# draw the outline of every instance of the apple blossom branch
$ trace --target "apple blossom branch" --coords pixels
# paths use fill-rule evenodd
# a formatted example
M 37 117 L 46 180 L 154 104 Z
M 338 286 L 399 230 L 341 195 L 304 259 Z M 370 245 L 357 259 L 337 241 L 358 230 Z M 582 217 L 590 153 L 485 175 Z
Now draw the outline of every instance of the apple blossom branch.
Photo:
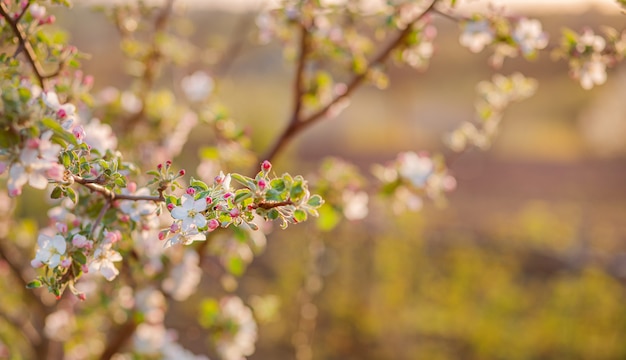
M 138 195 L 124 194 L 116 193 L 98 183 L 97 181 L 86 179 L 76 175 L 72 176 L 74 182 L 84 186 L 89 189 L 93 192 L 96 192 L 101 194 L 110 201 L 120 200 L 143 201 L 163 202 L 165 200 L 163 194 L 166 187 L 161 186 L 158 190 L 159 194 L 158 196 L 146 195 Z
M 295 79 L 296 97 L 294 109 L 289 124 L 275 142 L 263 158 L 272 161 L 280 151 L 294 136 L 318 121 L 322 119 L 331 112 L 334 107 L 343 100 L 347 99 L 366 79 L 370 69 L 384 63 L 395 49 L 400 46 L 412 30 L 412 25 L 422 19 L 429 13 L 434 10 L 439 0 L 434 0 L 402 30 L 396 36 L 381 52 L 370 61 L 366 70 L 359 74 L 354 76 L 349 82 L 345 91 L 337 96 L 321 109 L 305 118 L 301 118 L 302 90 L 302 82 L 307 49 L 307 29 L 301 24 L 302 34 L 300 40 L 299 55 Z
M 0 14 L 5 20 L 17 38 L 18 42 L 18 49 L 14 55 L 19 55 L 19 49 L 23 49 L 27 60 L 32 68 L 37 79 L 41 87 L 45 89 L 45 80 L 56 75 L 44 75 L 44 70 L 41 65 L 37 60 L 37 57 L 33 48 L 28 39 L 27 35 L 19 24 L 19 21 L 28 9 L 30 2 L 25 6 L 20 14 L 16 17 L 11 17 L 10 12 L 7 6 L 4 2 L 0 2 Z

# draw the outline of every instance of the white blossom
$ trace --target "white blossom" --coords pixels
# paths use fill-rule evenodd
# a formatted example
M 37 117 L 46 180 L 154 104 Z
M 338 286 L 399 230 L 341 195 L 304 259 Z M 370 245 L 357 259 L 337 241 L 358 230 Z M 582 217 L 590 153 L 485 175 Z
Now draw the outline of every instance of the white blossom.
M 51 237 L 44 234 L 40 234 L 37 241 L 39 247 L 37 250 L 35 258 L 31 264 L 35 265 L 39 263 L 46 264 L 51 268 L 57 267 L 61 262 L 61 257 L 65 255 L 67 243 L 62 235 L 56 235 Z
M 459 40 L 462 45 L 470 49 L 471 52 L 477 53 L 483 50 L 488 45 L 493 42 L 495 35 L 490 23 L 486 20 L 479 20 L 477 21 L 469 21 L 464 23 L 464 30 Z
M 94 118 L 87 124 L 83 126 L 84 132 L 85 133 L 83 141 L 93 149 L 97 150 L 101 154 L 105 154 L 107 150 L 114 151 L 117 147 L 117 139 L 110 125 L 101 123 L 99 119 Z
M 179 244 L 188 245 L 196 241 L 206 241 L 206 234 L 200 233 L 196 227 L 190 227 L 188 230 L 182 229 L 166 241 L 163 248 L 168 248 L 174 245 Z
M 111 249 L 112 245 L 110 243 L 99 246 L 94 253 L 92 262 L 90 264 L 90 270 L 100 271 L 100 272 L 108 281 L 112 281 L 119 273 L 117 269 L 114 264 L 114 262 L 118 262 L 123 259 L 121 255 L 115 250 Z
M 542 31 L 542 27 L 541 22 L 535 19 L 529 19 L 523 18 L 518 23 L 512 35 L 513 38 L 519 46 L 521 51 L 525 55 L 529 55 L 535 53 L 535 51 L 545 48 L 548 43 L 548 39 L 546 33 Z
M 581 86 L 586 90 L 591 89 L 595 85 L 601 85 L 605 83 L 607 79 L 606 67 L 605 63 L 600 56 L 594 56 L 588 61 L 584 62 L 580 68 L 577 72 Z
M 182 230 L 189 230 L 193 226 L 200 228 L 206 226 L 207 221 L 205 217 L 202 213 L 207 207 L 207 203 L 205 198 L 194 200 L 193 196 L 185 193 L 182 197 L 182 205 L 172 209 L 171 214 L 174 219 L 182 220 Z
M 398 172 L 400 176 L 410 181 L 415 187 L 422 187 L 425 185 L 428 178 L 434 171 L 434 164 L 431 158 L 427 156 L 421 156 L 413 152 L 407 152 L 399 155 L 399 165 Z

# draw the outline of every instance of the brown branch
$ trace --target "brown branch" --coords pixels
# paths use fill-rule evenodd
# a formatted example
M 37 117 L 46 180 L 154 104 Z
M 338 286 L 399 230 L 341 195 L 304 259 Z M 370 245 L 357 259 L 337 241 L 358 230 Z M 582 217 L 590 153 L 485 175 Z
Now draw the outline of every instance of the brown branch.
M 331 111 L 333 107 L 348 97 L 366 80 L 369 70 L 376 66 L 383 64 L 395 49 L 400 46 L 407 36 L 411 33 L 413 24 L 422 19 L 432 10 L 439 0 L 432 0 L 431 4 L 417 16 L 376 56 L 371 60 L 366 70 L 362 73 L 354 76 L 349 82 L 345 92 L 337 96 L 321 109 L 305 118 L 299 118 L 293 115 L 287 127 L 265 155 L 264 158 L 271 161 L 290 140 L 297 134 L 323 118 Z M 301 95 L 296 103 L 301 103 Z
M 94 181 L 94 180 L 85 179 L 77 175 L 73 175 L 73 180 L 74 182 L 84 186 L 94 192 L 100 193 L 111 202 L 117 200 L 147 201 L 160 202 L 166 201 L 163 195 L 163 189 L 159 188 L 159 196 L 147 195 L 140 195 L 122 194 L 116 193 Z
M 259 208 L 268 210 L 274 208 L 284 206 L 294 205 L 294 203 L 290 200 L 285 200 L 287 201 L 273 202 L 261 202 L 255 206 L 252 207 L 257 208 Z
M 44 70 L 41 65 L 37 60 L 37 56 L 32 46 L 28 40 L 27 35 L 23 30 L 19 24 L 19 20 L 23 14 L 23 13 L 16 19 L 12 19 L 9 13 L 9 10 L 4 2 L 0 2 L 0 13 L 14 33 L 18 40 L 18 47 L 24 50 L 27 60 L 31 66 L 36 77 L 41 87 L 45 90 L 46 88 L 46 75 L 44 75 Z
M 106 347 L 102 353 L 99 359 L 102 360 L 106 360 L 111 359 L 113 355 L 115 355 L 130 338 L 133 334 L 138 326 L 137 322 L 133 319 L 133 314 L 130 314 L 128 320 L 123 324 L 116 328 L 111 330 L 110 333 L 112 336 L 108 342 Z

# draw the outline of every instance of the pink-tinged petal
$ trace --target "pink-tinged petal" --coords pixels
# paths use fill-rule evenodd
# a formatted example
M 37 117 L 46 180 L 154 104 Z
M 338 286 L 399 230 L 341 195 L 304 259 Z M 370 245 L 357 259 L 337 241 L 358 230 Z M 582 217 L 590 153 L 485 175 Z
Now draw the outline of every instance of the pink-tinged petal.
M 24 165 L 17 163 L 11 167 L 9 174 L 9 185 L 20 189 L 28 182 L 28 175 L 25 170 Z
M 171 211 L 171 215 L 173 218 L 181 220 L 186 218 L 188 213 L 188 210 L 185 210 L 183 207 L 179 206 L 177 207 L 176 207 Z
M 106 264 L 106 266 L 102 266 L 100 269 L 101 274 L 109 281 L 111 281 L 115 279 L 115 278 L 119 273 L 119 272 L 112 263 L 108 263 L 110 264 Z
M 29 183 L 33 188 L 40 189 L 44 189 L 47 187 L 48 183 L 48 179 L 42 174 L 38 172 L 34 173 L 31 173 L 29 179 Z

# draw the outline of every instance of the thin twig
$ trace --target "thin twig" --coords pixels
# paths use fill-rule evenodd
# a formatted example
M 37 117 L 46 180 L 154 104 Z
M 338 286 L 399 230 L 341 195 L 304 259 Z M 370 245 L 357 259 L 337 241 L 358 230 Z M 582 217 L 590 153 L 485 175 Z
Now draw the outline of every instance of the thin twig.
M 121 200 L 144 201 L 162 202 L 166 200 L 165 199 L 162 192 L 162 189 L 159 189 L 159 196 L 149 195 L 140 195 L 122 194 L 116 193 L 99 184 L 76 175 L 73 175 L 74 182 L 84 186 L 91 190 L 92 192 L 96 192 L 101 194 L 111 202 L 115 200 Z
M 278 207 L 293 205 L 295 204 L 290 200 L 285 200 L 287 201 L 273 202 L 262 202 L 258 204 L 256 204 L 256 206 L 253 205 L 254 208 L 259 208 L 267 210 Z
M 31 66 L 36 77 L 41 87 L 45 90 L 46 88 L 46 77 L 44 74 L 44 70 L 41 65 L 37 60 L 37 56 L 25 33 L 19 24 L 20 15 L 17 19 L 10 18 L 9 11 L 4 2 L 0 2 L 0 13 L 14 33 L 18 40 L 18 46 L 24 50 L 27 60 Z
M 92 226 L 90 234 L 90 237 L 92 240 L 97 228 L 101 222 L 105 214 L 110 207 L 111 205 L 111 200 L 107 200 L 104 204 Z
M 407 36 L 411 33 L 413 24 L 425 17 L 434 7 L 439 0 L 433 0 L 430 5 L 417 16 L 376 56 L 370 62 L 367 69 L 364 72 L 354 76 L 348 84 L 345 92 L 337 96 L 321 109 L 314 113 L 303 119 L 295 120 L 293 116 L 287 127 L 279 137 L 263 158 L 271 161 L 290 140 L 298 133 L 325 117 L 338 103 L 347 98 L 366 80 L 369 70 L 384 63 L 391 54 L 393 50 L 400 46 Z

